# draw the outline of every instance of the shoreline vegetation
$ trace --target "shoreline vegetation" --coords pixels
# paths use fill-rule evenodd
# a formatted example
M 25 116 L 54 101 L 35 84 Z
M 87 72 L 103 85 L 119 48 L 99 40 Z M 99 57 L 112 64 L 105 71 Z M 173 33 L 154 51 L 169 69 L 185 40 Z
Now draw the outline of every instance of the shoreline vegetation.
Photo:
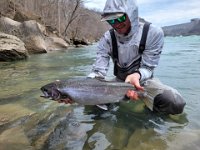
M 105 22 L 101 22 L 101 17 L 100 12 L 94 10 L 90 10 L 84 7 L 85 0 L 29 0 L 31 1 L 23 0 L 1 0 L 0 3 L 0 61 L 12 61 L 24 59 L 28 58 L 29 55 L 33 54 L 37 54 L 46 53 L 54 51 L 65 50 L 70 47 L 78 47 L 91 44 L 99 40 L 105 31 L 109 29 L 109 25 Z M 165 27 L 162 28 L 166 36 L 177 36 L 200 35 L 200 18 L 196 18 L 191 20 L 191 22 L 182 24 Z M 141 18 L 140 17 L 141 21 L 146 21 Z

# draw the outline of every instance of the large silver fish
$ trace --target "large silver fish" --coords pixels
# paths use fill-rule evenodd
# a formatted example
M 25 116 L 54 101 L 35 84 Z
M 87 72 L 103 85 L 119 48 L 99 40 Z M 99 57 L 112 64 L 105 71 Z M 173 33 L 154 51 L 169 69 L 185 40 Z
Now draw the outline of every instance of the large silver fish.
M 77 103 L 85 105 L 94 105 L 112 103 L 116 103 L 125 100 L 127 100 L 126 94 L 128 90 L 132 90 L 136 91 L 140 99 L 141 98 L 145 98 L 147 95 L 145 91 L 137 91 L 134 87 L 134 86 L 128 83 L 120 82 L 116 82 L 100 80 L 87 78 L 80 78 L 76 79 L 60 80 L 47 84 L 40 88 L 44 95 L 41 97 L 48 98 L 55 100 L 65 99 L 69 98 Z
M 116 82 L 85 78 L 83 79 L 70 79 L 62 81 L 56 81 L 43 86 L 43 87 L 40 88 L 44 95 L 41 97 L 48 98 L 55 100 L 66 99 L 68 98 L 78 103 L 86 105 L 93 105 L 110 103 L 114 103 L 122 101 L 126 99 L 127 99 L 126 94 L 128 90 L 136 90 L 133 86 L 133 85 L 127 83 L 121 82 Z M 138 95 L 141 97 L 144 93 L 138 91 Z

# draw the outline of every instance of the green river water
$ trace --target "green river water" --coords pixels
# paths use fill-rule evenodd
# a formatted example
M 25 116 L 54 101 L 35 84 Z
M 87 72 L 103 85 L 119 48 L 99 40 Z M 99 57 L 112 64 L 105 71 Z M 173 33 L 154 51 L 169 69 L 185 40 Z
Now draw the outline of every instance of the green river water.
M 200 146 L 200 86 L 200 36 L 190 36 L 188 37 L 166 37 L 165 44 L 159 66 L 155 71 L 155 76 L 159 78 L 162 82 L 175 88 L 182 94 L 187 103 L 183 114 L 179 115 L 171 115 L 167 116 L 159 114 L 155 114 L 146 109 L 142 102 L 124 102 L 110 111 L 103 111 L 91 106 L 82 106 L 75 104 L 71 105 L 59 104 L 55 102 L 41 98 L 40 87 L 48 83 L 58 79 L 65 79 L 73 77 L 83 77 L 88 75 L 90 71 L 95 58 L 96 50 L 96 45 L 87 46 L 83 48 L 71 49 L 64 51 L 38 55 L 31 55 L 29 59 L 25 61 L 11 62 L 0 62 L 0 150 L 33 150 L 37 149 L 68 150 L 155 150 L 198 150 Z M 108 78 L 112 78 L 112 68 L 108 73 Z

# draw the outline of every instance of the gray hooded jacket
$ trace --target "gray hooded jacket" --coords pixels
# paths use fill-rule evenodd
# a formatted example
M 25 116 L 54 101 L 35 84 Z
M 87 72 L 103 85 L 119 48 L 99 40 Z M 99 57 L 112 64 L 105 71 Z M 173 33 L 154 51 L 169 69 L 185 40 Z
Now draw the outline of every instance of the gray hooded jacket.
M 128 15 L 131 22 L 131 30 L 128 35 L 121 35 L 115 32 L 116 37 L 118 46 L 119 63 L 121 67 L 126 67 L 136 60 L 140 57 L 139 51 L 138 51 L 143 29 L 144 23 L 139 22 L 138 12 L 138 8 L 135 0 L 107 0 L 104 8 L 103 13 L 111 13 L 122 12 Z M 142 54 L 142 58 L 140 66 L 139 71 L 141 75 L 141 81 L 152 77 L 154 68 L 158 65 L 159 60 L 161 52 L 163 47 L 164 41 L 164 36 L 163 31 L 159 28 L 157 28 L 152 25 L 150 25 L 146 43 L 146 48 Z M 109 61 L 111 57 L 112 51 L 112 41 L 109 30 L 104 35 L 100 40 L 97 47 L 98 48 L 96 60 L 93 66 L 92 73 L 88 77 L 95 77 L 100 76 L 105 77 L 109 67 Z

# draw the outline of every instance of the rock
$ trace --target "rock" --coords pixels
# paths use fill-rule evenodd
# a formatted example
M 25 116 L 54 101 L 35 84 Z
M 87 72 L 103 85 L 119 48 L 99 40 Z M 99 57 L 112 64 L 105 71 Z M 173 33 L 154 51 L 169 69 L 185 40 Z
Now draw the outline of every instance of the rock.
M 41 27 L 43 26 L 34 20 L 28 20 L 30 21 L 25 21 L 22 23 L 20 25 L 21 30 L 24 34 L 24 36 L 29 36 L 30 34 L 33 35 L 41 35 L 42 37 L 44 30 L 45 32 L 45 27 Z
M 23 128 L 19 127 L 15 127 L 13 128 L 12 128 L 2 132 L 0 136 L 0 143 L 1 147 L 0 149 L 2 150 L 6 150 L 10 149 L 15 150 L 23 149 L 30 150 L 34 150 L 34 149 L 31 145 L 31 144 L 28 139 L 23 130 Z M 14 132 L 14 137 L 13 135 Z
M 2 32 L 8 34 L 17 36 L 19 38 L 20 38 L 19 35 L 21 35 L 21 33 L 19 27 L 21 23 L 13 20 L 9 18 L 5 17 L 1 17 L 0 20 L 0 32 Z
M 17 21 L 15 21 L 9 18 L 5 17 L 1 17 L 0 20 L 2 28 L 1 26 L 2 30 L 3 28 L 6 29 L 7 27 L 7 30 L 12 30 L 10 29 L 18 27 L 21 23 Z
M 195 150 L 199 150 L 200 144 L 199 142 L 200 138 L 199 139 L 200 135 L 200 130 L 191 129 L 187 129 L 183 131 L 182 131 L 179 133 L 177 133 L 168 137 L 168 141 L 167 142 L 168 146 L 167 150 L 185 150 L 190 149 Z
M 1 17 L 0 20 L 0 31 L 1 31 L 5 33 L 14 35 L 21 39 L 25 44 L 26 49 L 28 50 L 29 54 L 36 53 L 46 53 L 46 46 L 44 32 L 45 34 L 45 27 L 33 20 L 29 21 L 25 21 L 22 23 L 18 22 L 6 17 Z
M 6 124 L 10 122 L 12 122 L 18 119 L 28 116 L 28 117 L 33 114 L 35 113 L 33 111 L 26 108 L 18 104 L 4 104 L 6 105 L 1 105 L 0 110 L 0 125 L 2 125 Z
M 30 54 L 34 54 L 47 53 L 47 49 L 45 41 L 41 36 L 37 35 L 32 35 L 28 36 L 28 37 L 24 39 L 25 45 L 25 46 Z
M 88 144 L 91 150 L 92 149 L 98 149 L 100 150 L 100 149 L 104 150 L 102 149 L 107 149 L 111 144 L 107 139 L 105 135 L 102 133 L 97 132 L 95 133 L 91 136 L 90 136 L 88 140 Z M 116 147 L 120 149 L 122 148 L 120 147 Z M 121 143 L 121 142 L 122 141 L 118 142 Z M 113 146 L 112 148 L 114 149 Z
M 30 54 L 46 53 L 50 51 L 67 49 L 69 45 L 69 44 L 62 39 L 57 37 L 56 36 L 56 35 L 51 34 L 51 36 L 48 36 L 49 32 L 46 31 L 46 27 L 35 21 L 36 20 L 25 21 L 21 23 L 13 20 L 9 18 L 5 17 L 1 17 L 0 20 L 0 31 L 9 34 L 14 35 L 21 39 L 25 44 L 25 46 L 29 53 Z
M 16 12 L 13 19 L 14 20 L 21 22 L 27 21 L 30 20 L 35 20 L 39 22 L 41 22 L 41 17 L 37 15 L 30 12 L 31 11 L 26 11 L 18 9 L 16 9 Z
M 61 50 L 66 50 L 69 46 L 70 45 L 66 43 L 63 39 L 55 37 L 51 37 L 47 38 L 48 47 L 47 48 L 48 51 Z
M 152 129 L 144 129 L 140 128 L 142 129 L 136 129 L 130 137 L 127 145 L 124 149 L 125 150 L 130 150 L 134 148 L 134 149 L 141 150 L 156 150 L 167 149 L 167 145 L 166 141 L 159 137 L 156 132 Z
M 5 34 L 0 32 L 0 61 L 12 61 L 26 59 L 28 57 L 28 53 L 25 47 L 24 48 L 24 43 L 18 38 L 16 36 Z
M 84 45 L 89 45 L 87 41 L 83 39 L 79 39 L 75 38 L 73 40 L 72 38 L 72 42 L 75 46 Z
M 38 23 L 34 20 L 29 20 L 31 21 L 25 21 L 20 25 L 20 29 L 22 34 L 22 39 L 24 42 L 27 49 L 29 53 L 33 54 L 42 53 L 47 53 L 47 47 L 45 41 L 45 37 L 43 33 L 45 32 L 45 27 L 44 27 Z
M 65 35 L 64 39 L 69 45 L 70 43 L 70 39 L 66 36 Z

